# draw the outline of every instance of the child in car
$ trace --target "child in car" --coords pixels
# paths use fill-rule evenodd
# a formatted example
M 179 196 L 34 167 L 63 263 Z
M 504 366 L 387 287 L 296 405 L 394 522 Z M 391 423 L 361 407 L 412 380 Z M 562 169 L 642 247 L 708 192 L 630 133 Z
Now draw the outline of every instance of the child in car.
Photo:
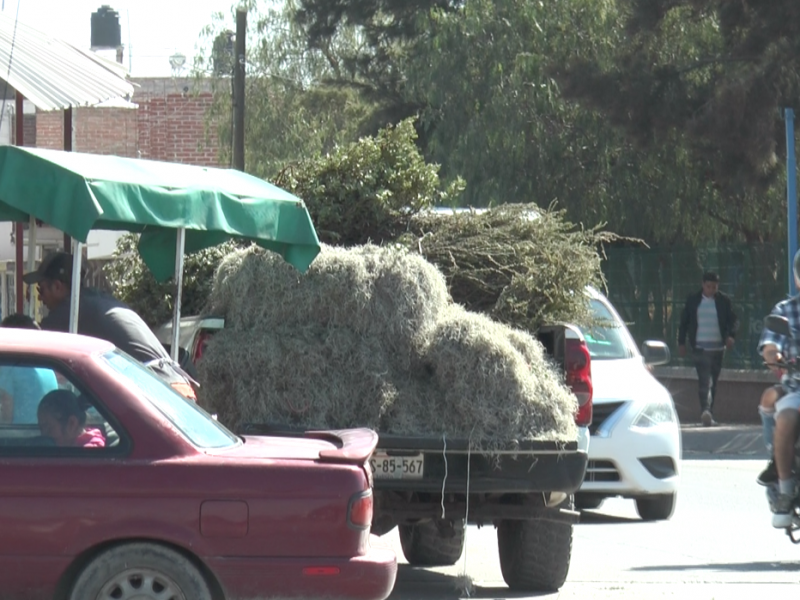
M 39 404 L 38 411 L 38 421 L 41 434 L 54 440 L 56 446 L 73 447 L 105 447 L 105 438 L 99 429 L 85 427 L 87 415 L 78 398 L 75 394 L 67 390 L 55 390 L 45 395 Z

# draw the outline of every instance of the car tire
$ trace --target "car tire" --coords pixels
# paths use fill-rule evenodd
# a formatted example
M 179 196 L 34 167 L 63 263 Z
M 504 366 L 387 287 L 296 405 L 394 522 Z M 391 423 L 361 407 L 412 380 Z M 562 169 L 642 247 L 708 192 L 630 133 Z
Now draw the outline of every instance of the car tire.
M 573 524 L 541 520 L 502 520 L 499 525 L 497 531 L 499 555 L 502 575 L 509 588 L 516 591 L 534 592 L 541 591 L 557 591 L 565 582 L 570 566 L 573 532 Z M 571 507 L 571 502 L 564 505 Z
M 676 493 L 637 498 L 636 501 L 637 512 L 643 521 L 658 521 L 670 519 L 674 512 L 677 497 Z
M 451 537 L 441 530 L 435 521 L 426 521 L 411 525 L 402 525 L 398 526 L 400 541 L 404 556 L 410 565 L 430 567 L 435 566 L 450 566 L 456 564 L 463 552 L 465 537 L 465 528 L 459 523 L 454 524 Z
M 604 497 L 594 494 L 584 493 L 575 494 L 575 508 L 581 510 L 585 510 L 598 509 L 603 503 L 605 499 Z
M 148 543 L 132 543 L 114 547 L 98 555 L 80 572 L 69 596 L 70 600 L 109 600 L 120 597 L 128 597 L 129 592 L 142 599 L 170 597 L 182 600 L 212 600 L 212 596 L 207 582 L 196 566 L 182 554 L 160 545 Z

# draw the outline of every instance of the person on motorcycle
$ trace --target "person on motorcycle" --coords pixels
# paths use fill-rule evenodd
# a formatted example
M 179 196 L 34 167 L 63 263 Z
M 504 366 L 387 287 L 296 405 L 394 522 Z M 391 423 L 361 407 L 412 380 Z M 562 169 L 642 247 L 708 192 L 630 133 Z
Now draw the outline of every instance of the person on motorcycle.
M 789 373 L 783 372 L 781 386 L 785 394 L 775 402 L 774 420 L 775 424 L 772 443 L 774 463 L 778 477 L 778 494 L 772 506 L 773 512 L 772 525 L 778 529 L 792 526 L 792 507 L 797 494 L 797 485 L 793 471 L 794 451 L 798 423 L 800 422 L 800 381 Z M 795 361 L 799 354 L 797 345 L 785 337 L 765 328 L 760 339 L 758 350 L 767 364 L 776 369 L 775 365 L 782 361 Z M 770 313 L 785 317 L 792 332 L 800 336 L 800 296 L 796 295 L 777 304 Z M 796 285 L 800 286 L 800 249 L 795 255 L 793 261 L 793 272 Z

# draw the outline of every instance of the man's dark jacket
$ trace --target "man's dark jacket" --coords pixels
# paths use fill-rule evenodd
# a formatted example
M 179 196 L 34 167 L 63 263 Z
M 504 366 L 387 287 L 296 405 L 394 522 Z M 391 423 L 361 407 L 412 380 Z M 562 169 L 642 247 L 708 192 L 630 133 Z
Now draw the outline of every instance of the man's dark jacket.
M 702 290 L 688 297 L 681 316 L 678 339 L 680 345 L 684 345 L 688 333 L 690 347 L 695 349 L 698 324 L 697 311 L 701 302 Z M 733 310 L 733 305 L 730 297 L 723 293 L 718 291 L 714 297 L 720 332 L 724 344 L 728 337 L 734 338 L 739 326 L 738 318 Z

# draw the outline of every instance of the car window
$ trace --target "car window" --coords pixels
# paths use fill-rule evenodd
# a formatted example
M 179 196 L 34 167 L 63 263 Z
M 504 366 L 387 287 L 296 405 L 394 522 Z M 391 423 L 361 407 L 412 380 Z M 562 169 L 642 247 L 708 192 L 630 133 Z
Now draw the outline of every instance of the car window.
M 194 402 L 183 397 L 151 371 L 122 352 L 115 350 L 102 356 L 116 372 L 127 379 L 142 392 L 143 396 L 177 428 L 191 443 L 200 448 L 210 449 L 226 448 L 240 443 L 240 439 L 215 420 Z
M 590 355 L 593 360 L 606 360 L 630 358 L 635 355 L 635 350 L 632 348 L 630 338 L 624 326 L 599 299 L 591 299 L 590 304 L 593 317 L 597 320 L 598 324 L 590 328 L 585 328 L 583 332 Z
M 68 454 L 74 457 L 76 449 L 92 452 L 118 445 L 120 440 L 119 434 L 107 420 L 89 394 L 84 393 L 65 372 L 55 367 L 20 358 L 0 357 L 0 450 L 11 448 L 54 448 L 53 455 L 58 455 L 60 450 L 70 449 Z

